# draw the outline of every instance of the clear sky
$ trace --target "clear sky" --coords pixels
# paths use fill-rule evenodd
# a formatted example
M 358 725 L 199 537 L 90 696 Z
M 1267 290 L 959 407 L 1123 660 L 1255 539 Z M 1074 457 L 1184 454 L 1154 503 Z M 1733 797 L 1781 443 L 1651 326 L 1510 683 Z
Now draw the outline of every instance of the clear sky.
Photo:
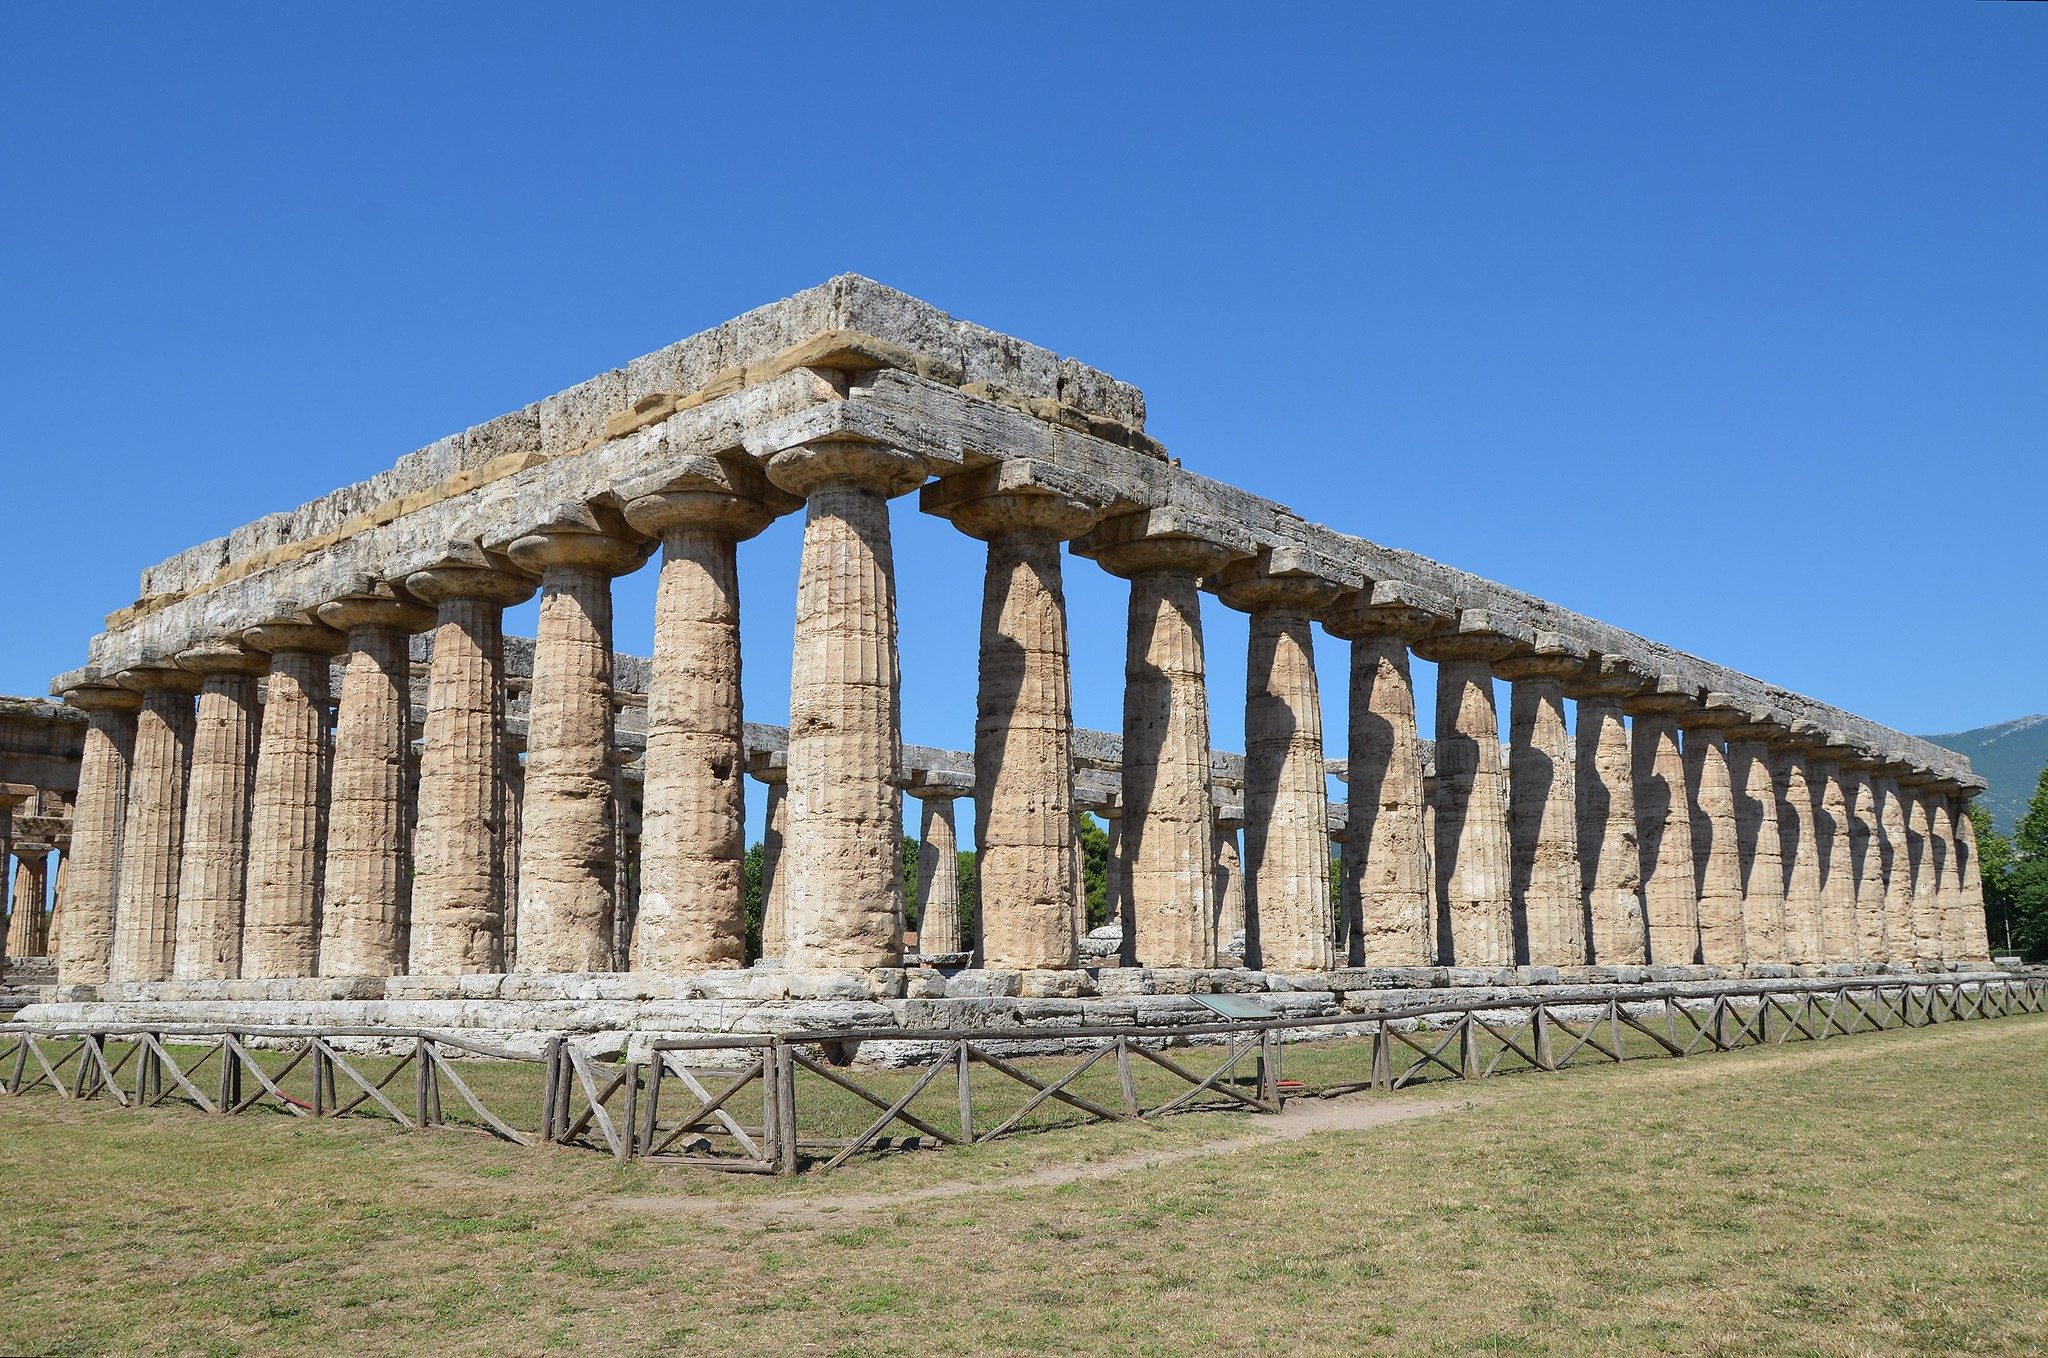
M 1956 730 L 2048 708 L 2043 436 L 2048 420 L 2048 5 L 1855 3 L 1212 6 L 533 6 L 9 6 L 0 20 L 0 412 L 0 574 L 6 582 L 0 692 L 40 693 L 156 559 L 389 466 L 399 455 L 841 271 L 861 271 L 965 317 L 1090 361 L 1148 392 L 1153 430 L 1187 466 L 1270 496 L 1330 525 L 1433 556 L 1910 731 Z M 970 744 L 980 547 L 897 502 L 907 739 Z M 748 715 L 784 719 L 799 523 L 787 519 L 743 550 Z M 1084 560 L 1069 561 L 1079 720 L 1119 724 L 1124 587 Z M 1207 603 L 1216 742 L 1241 739 L 1245 624 Z M 618 583 L 618 645 L 649 646 L 652 571 Z M 1321 651 L 1332 748 L 1342 749 L 1343 646 Z

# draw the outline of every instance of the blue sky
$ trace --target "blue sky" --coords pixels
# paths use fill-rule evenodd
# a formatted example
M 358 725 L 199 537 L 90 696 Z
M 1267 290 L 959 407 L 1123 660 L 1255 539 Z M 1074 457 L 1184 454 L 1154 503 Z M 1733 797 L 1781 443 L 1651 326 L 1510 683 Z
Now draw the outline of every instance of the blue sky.
M 934 6 L 518 7 L 11 6 L 0 20 L 0 410 L 0 572 L 9 583 L 0 692 L 39 693 L 158 558 L 386 467 L 402 453 L 841 271 L 862 271 L 958 314 L 1080 357 L 1146 389 L 1154 431 L 1184 463 L 1376 540 L 1417 550 L 1911 731 L 1954 730 L 2048 708 L 2041 467 L 2048 408 L 2047 6 L 1851 4 L 1660 5 L 1020 6 L 986 17 Z M 962 747 L 971 742 L 980 549 L 898 502 L 907 738 Z M 786 519 L 743 550 L 749 715 L 783 720 L 799 523 Z M 1119 723 L 1124 586 L 1080 559 L 1069 564 L 1079 720 Z M 1207 605 L 1216 741 L 1242 733 L 1243 619 Z M 618 584 L 619 645 L 647 649 L 653 572 Z M 1321 650 L 1332 747 L 1341 748 L 1344 647 Z

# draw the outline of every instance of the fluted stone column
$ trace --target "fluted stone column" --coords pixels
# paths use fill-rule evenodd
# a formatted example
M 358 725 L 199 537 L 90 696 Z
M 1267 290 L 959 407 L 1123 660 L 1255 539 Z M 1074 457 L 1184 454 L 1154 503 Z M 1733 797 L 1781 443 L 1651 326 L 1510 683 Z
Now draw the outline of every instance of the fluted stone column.
M 1938 866 L 1932 832 L 1926 778 L 1916 770 L 1911 781 L 1901 779 L 1901 792 L 1906 815 L 1906 836 L 1912 943 L 1911 960 L 1923 968 L 1938 968 L 1942 960 L 1938 890 Z
M 1225 527 L 1155 511 L 1109 520 L 1078 548 L 1094 555 L 1106 570 L 1130 581 L 1125 680 L 1122 785 L 1127 874 L 1135 936 L 1124 944 L 1139 966 L 1214 967 L 1218 953 L 1208 707 L 1198 582 L 1244 551 Z
M 1591 961 L 1600 966 L 1637 966 L 1646 962 L 1647 946 L 1630 735 L 1621 701 L 1647 684 L 1621 657 L 1602 656 L 1589 659 L 1582 676 L 1565 684 L 1565 694 L 1576 701 L 1575 760 L 1575 793 L 1582 889 Z
M 760 891 L 762 959 L 782 959 L 786 945 L 786 877 L 781 868 L 788 826 L 787 769 L 786 755 L 781 751 L 762 751 L 750 756 L 749 774 L 765 788 Z
M 1417 652 L 1437 664 L 1436 759 L 1437 775 L 1435 865 L 1437 902 L 1448 926 L 1444 962 L 1461 967 L 1499 968 L 1515 965 L 1511 897 L 1511 853 L 1492 665 L 1531 639 L 1517 625 L 1475 610 L 1462 610 L 1456 628 L 1437 632 L 1417 643 Z
M 962 778 L 917 782 L 908 791 L 920 801 L 920 845 L 918 858 L 919 954 L 925 958 L 964 952 L 961 938 L 955 812 L 955 799 L 973 792 L 970 780 Z
M 1682 716 L 1687 782 L 1690 798 L 1690 825 L 1699 915 L 1701 961 L 1706 965 L 1740 968 L 1748 961 L 1744 936 L 1742 879 L 1733 785 L 1722 733 L 1728 726 L 1739 724 L 1744 714 L 1710 693 L 1707 708 Z
M 5 957 L 12 955 L 18 939 L 18 930 L 14 916 L 14 895 L 10 867 L 14 853 L 13 815 L 15 807 L 26 800 L 32 791 L 26 785 L 0 784 L 0 977 L 5 975 Z
M 52 875 L 51 901 L 49 917 L 46 929 L 46 953 L 52 957 L 60 955 L 62 928 L 65 922 L 67 874 L 69 855 L 69 843 L 61 839 L 55 846 L 55 865 Z
M 518 863 L 522 832 L 522 813 L 524 801 L 524 737 L 508 731 L 504 737 L 501 760 L 504 828 L 499 858 L 503 880 L 503 898 L 506 904 L 504 927 L 505 967 L 508 972 L 518 971 Z
M 1974 820 L 1969 813 L 1968 792 L 1958 796 L 1954 803 L 1955 811 L 1956 847 L 1959 863 L 1962 960 L 1969 962 L 1989 962 L 1988 920 L 1986 915 Z
M 1851 852 L 1851 828 L 1838 760 L 1846 748 L 1831 735 L 1827 744 L 1811 752 L 1808 759 L 1809 776 L 1816 801 L 1816 849 L 1821 871 L 1821 906 L 1823 962 L 1830 964 L 1848 964 L 1858 960 L 1855 896 L 1856 884 Z
M 635 970 L 661 972 L 745 965 L 744 868 L 745 853 L 744 768 L 737 547 L 796 504 L 768 486 L 754 465 L 709 460 L 659 492 L 631 499 L 624 512 L 630 525 L 662 542 L 649 690 L 639 898 L 632 948 Z
M 1589 654 L 1584 644 L 1555 633 L 1538 633 L 1535 649 L 1496 661 L 1494 674 L 1512 682 L 1509 759 L 1511 860 L 1511 898 L 1523 940 L 1522 955 L 1532 966 L 1578 967 L 1588 962 L 1584 893 L 1579 848 L 1573 738 L 1565 718 L 1563 680 L 1582 674 Z
M 1962 935 L 1962 896 L 1955 842 L 1955 823 L 1953 806 L 1944 786 L 1937 784 L 1928 789 L 1930 827 L 1938 871 L 1936 897 L 1942 958 L 1945 964 L 1963 961 L 1964 943 Z
M 613 969 L 618 847 L 614 736 L 611 579 L 644 562 L 649 549 L 581 506 L 566 507 L 555 522 L 507 545 L 515 564 L 541 576 L 541 599 L 530 692 L 519 864 L 519 970 L 528 973 L 604 972 Z
M 1785 870 L 1781 845 L 1777 785 L 1766 742 L 1779 736 L 1782 730 L 1763 712 L 1752 712 L 1750 721 L 1729 727 L 1725 730 L 1742 896 L 1742 927 L 1744 954 L 1751 965 L 1780 965 L 1786 961 Z
M 329 657 L 345 647 L 343 634 L 313 623 L 283 621 L 252 628 L 243 635 L 246 644 L 271 654 L 252 791 L 240 975 L 251 980 L 312 976 L 318 971 L 318 919 L 324 821 L 323 792 L 330 682 Z
M 1441 625 L 1454 610 L 1447 600 L 1426 608 L 1417 591 L 1396 582 L 1376 582 L 1371 588 L 1339 598 L 1323 615 L 1325 629 L 1351 644 L 1347 763 L 1348 818 L 1341 909 L 1359 927 L 1346 959 L 1351 965 L 1426 966 L 1436 961 L 1434 900 L 1422 763 L 1409 656 L 1409 643 Z
M 173 976 L 179 980 L 220 980 L 240 977 L 251 788 L 259 721 L 256 676 L 267 667 L 266 657 L 229 641 L 189 649 L 178 657 L 182 666 L 204 676 L 198 700 L 184 825 Z
M 38 841 L 17 841 L 13 847 L 16 867 L 11 895 L 11 922 L 6 935 L 6 952 L 19 957 L 39 958 L 46 954 L 45 920 L 48 897 L 48 861 L 52 846 Z
M 1862 758 L 1844 759 L 1840 772 L 1849 824 L 1850 871 L 1855 888 L 1856 945 L 1858 961 L 1880 965 L 1891 960 L 1885 925 L 1885 890 L 1878 829 L 1879 815 L 1869 762 Z
M 385 586 L 362 585 L 359 592 L 319 607 L 320 620 L 348 635 L 335 721 L 322 871 L 319 975 L 330 977 L 386 977 L 405 969 L 404 935 L 409 874 L 404 800 L 410 752 L 409 635 L 432 624 L 433 612 Z
M 406 577 L 406 591 L 436 608 L 417 794 L 407 971 L 415 975 L 442 976 L 504 972 L 506 895 L 501 844 L 506 802 L 503 780 L 504 683 L 502 611 L 532 596 L 532 580 L 494 567 L 480 551 L 466 552 Z
M 1816 822 L 1816 798 L 1805 751 L 1788 739 L 1772 746 L 1779 812 L 1780 843 L 1786 874 L 1784 905 L 1786 961 L 1794 966 L 1820 965 L 1825 957 L 1821 889 L 1822 869 Z
M 921 460 L 908 452 L 864 443 L 827 441 L 781 450 L 768 462 L 769 477 L 779 488 L 806 499 L 806 522 L 798 585 L 788 758 L 789 831 L 779 870 L 786 874 L 787 965 L 796 970 L 863 969 L 899 965 L 901 957 L 900 815 L 895 787 L 900 780 L 900 693 L 894 567 L 887 500 L 915 488 L 926 476 Z
M 113 945 L 121 843 L 140 697 L 132 691 L 112 686 L 94 685 L 66 691 L 65 703 L 88 714 L 73 818 L 71 859 L 66 882 L 67 919 L 60 938 L 58 972 L 62 985 L 97 985 L 107 981 Z
M 1898 964 L 1912 964 L 1916 958 L 1912 892 L 1912 857 L 1908 842 L 1906 800 L 1897 779 L 1908 767 L 1889 756 L 1886 763 L 1879 765 L 1873 783 L 1878 805 L 1878 852 L 1884 879 L 1883 913 L 1889 960 Z
M 1075 967 L 1086 910 L 1080 886 L 1072 772 L 1072 711 L 1066 611 L 1060 557 L 1061 543 L 1082 534 L 1096 519 L 1096 498 L 1042 466 L 1007 463 L 929 486 L 920 498 L 924 509 L 947 516 L 959 530 L 988 543 L 981 616 L 975 754 L 976 830 L 979 870 L 982 965 L 996 970 Z
M 154 666 L 122 673 L 119 681 L 141 693 L 123 834 L 110 979 L 118 981 L 158 981 L 170 978 L 173 959 L 185 798 L 193 733 L 193 699 L 202 682 L 198 674 L 168 666 Z
M 1236 955 L 1253 965 L 1244 954 L 1249 948 L 1250 940 L 1243 859 L 1239 846 L 1239 836 L 1244 824 L 1240 811 L 1219 809 L 1212 832 L 1214 844 L 1214 889 L 1217 906 L 1216 934 L 1218 955 Z
M 1699 947 L 1697 879 L 1691 840 L 1691 799 L 1680 741 L 1678 714 L 1695 708 L 1694 694 L 1664 678 L 1656 689 L 1631 699 L 1628 706 L 1633 718 L 1632 763 L 1648 942 L 1648 961 L 1658 965 L 1687 965 L 1696 961 Z
M 1265 971 L 1327 970 L 1334 962 L 1329 886 L 1331 851 L 1320 695 L 1314 664 L 1313 616 L 1338 596 L 1342 587 L 1288 550 L 1276 549 L 1224 569 L 1216 592 L 1225 605 L 1250 614 L 1246 693 L 1243 855 L 1247 966 Z
M 1126 885 L 1124 854 L 1123 812 L 1121 804 L 1117 802 L 1101 809 L 1106 829 L 1105 868 L 1105 926 L 1114 926 L 1121 931 L 1129 928 L 1129 900 Z

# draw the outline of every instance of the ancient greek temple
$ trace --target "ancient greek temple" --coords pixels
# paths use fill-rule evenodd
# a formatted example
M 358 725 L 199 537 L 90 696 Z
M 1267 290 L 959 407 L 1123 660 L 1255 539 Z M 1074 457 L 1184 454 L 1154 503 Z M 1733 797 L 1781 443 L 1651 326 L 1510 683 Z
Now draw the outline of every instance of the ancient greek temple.
M 1988 960 L 1969 801 L 1984 785 L 1961 755 L 1454 568 L 1338 530 L 1183 467 L 1146 433 L 1142 393 L 1074 360 L 962 321 L 858 276 L 844 276 L 400 458 L 390 470 L 156 564 L 52 692 L 84 719 L 55 947 L 63 1001 L 564 994 L 565 978 L 613 978 L 603 993 L 774 997 L 1084 996 L 1229 972 L 1241 987 L 1327 991 L 1427 974 L 1431 984 L 1964 969 Z M 907 500 L 987 547 L 972 751 L 904 746 L 890 502 Z M 741 706 L 738 545 L 784 514 L 804 516 L 787 729 L 748 723 Z M 1075 730 L 1063 573 L 1099 569 L 1129 583 L 1122 731 Z M 1214 693 L 1205 672 L 1201 593 L 1249 616 L 1248 691 Z M 659 557 L 651 658 L 614 655 L 612 580 Z M 768 808 L 761 957 L 749 955 L 743 869 L 748 781 Z M 1092 813 L 1109 827 L 1111 922 L 1089 931 L 1076 817 Z M 1325 750 L 1314 651 L 1348 646 L 1347 748 Z M 960 922 L 951 872 L 959 803 L 971 808 L 978 913 Z M 905 902 L 899 857 L 908 797 L 925 844 L 923 900 Z M 1245 750 L 1212 750 L 1209 705 L 1243 699 Z M 1434 664 L 1436 729 L 1418 730 L 1411 656 Z M 507 640 L 501 614 L 539 593 L 537 636 Z

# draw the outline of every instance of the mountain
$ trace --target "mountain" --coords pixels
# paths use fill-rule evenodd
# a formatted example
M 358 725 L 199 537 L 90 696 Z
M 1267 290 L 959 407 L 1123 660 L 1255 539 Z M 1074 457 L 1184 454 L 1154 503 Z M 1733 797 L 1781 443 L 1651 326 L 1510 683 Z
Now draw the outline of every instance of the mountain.
M 2048 715 L 2031 715 L 1965 732 L 1924 736 L 1926 740 L 1967 756 L 1978 774 L 1991 784 L 1980 800 L 2001 832 L 2010 835 L 2034 792 L 2043 767 L 2048 765 Z

